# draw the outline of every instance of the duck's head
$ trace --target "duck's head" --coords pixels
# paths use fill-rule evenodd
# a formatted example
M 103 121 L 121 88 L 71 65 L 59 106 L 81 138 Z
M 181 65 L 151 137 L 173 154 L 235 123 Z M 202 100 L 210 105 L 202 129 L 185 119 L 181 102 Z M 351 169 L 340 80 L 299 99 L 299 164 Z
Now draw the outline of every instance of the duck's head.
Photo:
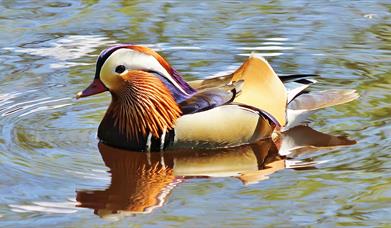
M 97 60 L 94 80 L 86 89 L 76 94 L 76 98 L 86 97 L 104 92 L 109 91 L 113 94 L 121 90 L 123 86 L 127 86 L 130 77 L 134 74 L 148 74 L 153 75 L 161 81 L 168 88 L 175 98 L 175 99 L 180 101 L 195 92 L 182 78 L 178 73 L 164 58 L 148 47 L 126 44 L 121 44 L 106 49 L 102 51 Z
M 185 99 L 195 92 L 182 78 L 168 62 L 156 52 L 151 49 L 146 47 L 126 44 L 121 44 L 109 48 L 101 52 L 97 60 L 95 76 L 93 81 L 87 88 L 76 95 L 76 98 L 85 97 L 101 93 L 106 91 L 110 91 L 112 98 L 112 102 L 101 124 L 100 128 L 114 128 L 118 130 L 120 134 L 125 134 L 127 138 L 132 137 L 136 137 L 140 134 L 145 135 L 150 133 L 157 137 L 163 129 L 172 129 L 175 119 L 181 114 L 178 103 Z

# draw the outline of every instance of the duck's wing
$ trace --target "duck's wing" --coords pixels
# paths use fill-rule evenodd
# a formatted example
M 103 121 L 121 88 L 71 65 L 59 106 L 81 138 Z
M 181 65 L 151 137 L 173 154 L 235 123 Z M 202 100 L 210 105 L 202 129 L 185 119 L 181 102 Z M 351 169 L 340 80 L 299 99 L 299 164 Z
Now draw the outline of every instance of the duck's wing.
M 281 126 L 285 126 L 286 120 L 287 92 L 282 82 L 278 77 L 268 62 L 263 58 L 254 56 L 250 56 L 238 70 L 233 73 L 232 82 L 240 80 L 244 81 L 243 87 L 240 96 L 238 96 L 233 100 L 236 102 L 259 109 L 273 117 L 276 123 Z
M 204 111 L 232 102 L 240 91 L 244 81 L 239 81 L 237 82 L 218 87 L 211 88 L 200 90 L 189 98 L 179 103 L 183 115 Z
M 276 125 L 274 118 L 267 113 L 257 108 L 244 103 L 232 102 L 242 95 L 242 89 L 246 82 L 243 80 L 239 79 L 222 87 L 205 89 L 200 91 L 180 104 L 183 114 L 175 123 L 175 138 L 170 148 L 204 148 L 208 149 L 215 148 L 233 147 L 256 142 L 261 139 L 270 137 Z
M 227 86 L 212 89 L 210 88 L 199 92 L 180 105 L 185 114 L 175 121 L 175 137 L 173 141 L 172 148 L 186 148 L 190 147 L 205 148 L 213 148 L 230 147 L 253 143 L 261 139 L 270 137 L 276 125 L 285 125 L 285 119 L 287 100 L 287 94 L 284 86 L 280 80 L 266 60 L 262 58 L 250 57 L 238 70 L 234 72 Z M 232 90 L 232 85 L 236 89 L 239 82 L 241 88 L 239 97 L 234 93 L 239 90 Z
M 177 119 L 175 123 L 175 134 L 171 148 L 204 148 L 209 149 L 238 146 L 257 142 L 258 140 L 270 137 L 275 127 L 274 123 L 265 115 L 256 109 L 235 104 L 226 104 L 206 111 L 196 112 L 196 113 L 184 115 Z

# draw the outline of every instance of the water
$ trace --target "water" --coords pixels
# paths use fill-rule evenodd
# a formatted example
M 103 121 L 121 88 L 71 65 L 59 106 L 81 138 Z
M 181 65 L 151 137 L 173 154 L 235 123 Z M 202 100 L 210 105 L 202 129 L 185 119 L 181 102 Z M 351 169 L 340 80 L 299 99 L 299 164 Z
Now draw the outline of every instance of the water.
M 307 225 L 340 226 L 386 226 L 390 223 L 391 201 L 390 122 L 391 4 L 379 1 L 316 1 L 212 2 L 146 1 L 117 1 L 0 1 L 0 54 L 0 170 L 0 225 L 26 227 L 47 226 L 91 226 L 95 225 L 160 227 L 165 226 L 303 226 Z M 76 92 L 86 87 L 93 78 L 95 60 L 100 51 L 111 44 L 126 42 L 145 44 L 159 51 L 189 80 L 234 70 L 253 50 L 267 58 L 278 73 L 317 73 L 322 75 L 314 89 L 357 89 L 361 96 L 358 101 L 323 110 L 312 116 L 310 126 L 318 131 L 334 135 L 347 135 L 359 143 L 350 146 L 316 150 L 292 160 L 271 156 L 264 165 L 270 164 L 271 169 L 254 166 L 254 155 L 263 150 L 245 151 L 245 156 L 237 157 L 230 152 L 210 158 L 201 155 L 176 158 L 178 167 L 162 169 L 162 161 L 169 168 L 175 158 L 127 154 L 125 158 L 107 157 L 105 151 L 97 147 L 96 130 L 109 101 L 109 95 L 105 94 L 78 101 L 71 99 Z M 121 202 L 136 202 L 122 207 L 134 211 L 143 209 L 144 213 L 129 213 L 111 214 L 120 207 Z M 225 160 L 226 156 L 235 161 L 246 158 L 245 167 L 237 168 Z M 221 162 L 224 173 L 208 170 L 214 167 L 207 161 Z M 195 164 L 205 164 L 201 171 L 181 169 L 181 163 L 185 168 Z M 134 186 L 145 189 L 146 194 L 134 195 Z M 93 210 L 98 206 L 94 202 L 101 202 L 108 210 Z M 301 161 L 307 169 L 293 169 Z M 238 172 L 246 172 L 248 179 L 238 177 Z M 108 196 L 118 197 L 118 201 L 103 198 Z M 210 173 L 215 178 L 205 178 Z

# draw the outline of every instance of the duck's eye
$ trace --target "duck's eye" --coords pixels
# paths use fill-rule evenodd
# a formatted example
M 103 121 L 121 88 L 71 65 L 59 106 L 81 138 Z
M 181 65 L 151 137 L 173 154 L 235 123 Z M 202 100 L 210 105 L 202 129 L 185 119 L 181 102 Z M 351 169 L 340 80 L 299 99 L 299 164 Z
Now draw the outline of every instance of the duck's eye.
M 127 68 L 123 65 L 119 65 L 115 68 L 115 72 L 119 74 L 123 73 L 126 69 Z

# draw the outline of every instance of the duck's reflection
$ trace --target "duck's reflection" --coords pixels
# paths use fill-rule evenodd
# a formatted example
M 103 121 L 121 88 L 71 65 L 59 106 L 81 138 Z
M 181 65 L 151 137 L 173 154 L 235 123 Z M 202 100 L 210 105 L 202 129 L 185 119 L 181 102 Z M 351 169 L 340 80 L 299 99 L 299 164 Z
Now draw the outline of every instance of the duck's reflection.
M 136 213 L 149 213 L 155 208 L 162 206 L 173 188 L 185 179 L 205 177 L 236 177 L 245 184 L 257 183 L 276 171 L 286 168 L 304 168 L 313 167 L 317 162 L 287 162 L 288 157 L 295 157 L 319 147 L 330 147 L 354 144 L 356 142 L 343 137 L 337 137 L 321 133 L 304 126 L 299 126 L 280 135 L 279 140 L 264 140 L 252 145 L 248 145 L 239 147 L 212 151 L 199 151 L 193 150 L 158 153 L 145 153 L 128 151 L 115 148 L 100 143 L 98 147 L 106 166 L 110 167 L 111 177 L 111 185 L 105 190 L 83 190 L 77 191 L 77 199 L 79 206 L 94 209 L 94 213 L 102 217 L 108 217 L 113 214 L 120 215 L 130 215 Z

